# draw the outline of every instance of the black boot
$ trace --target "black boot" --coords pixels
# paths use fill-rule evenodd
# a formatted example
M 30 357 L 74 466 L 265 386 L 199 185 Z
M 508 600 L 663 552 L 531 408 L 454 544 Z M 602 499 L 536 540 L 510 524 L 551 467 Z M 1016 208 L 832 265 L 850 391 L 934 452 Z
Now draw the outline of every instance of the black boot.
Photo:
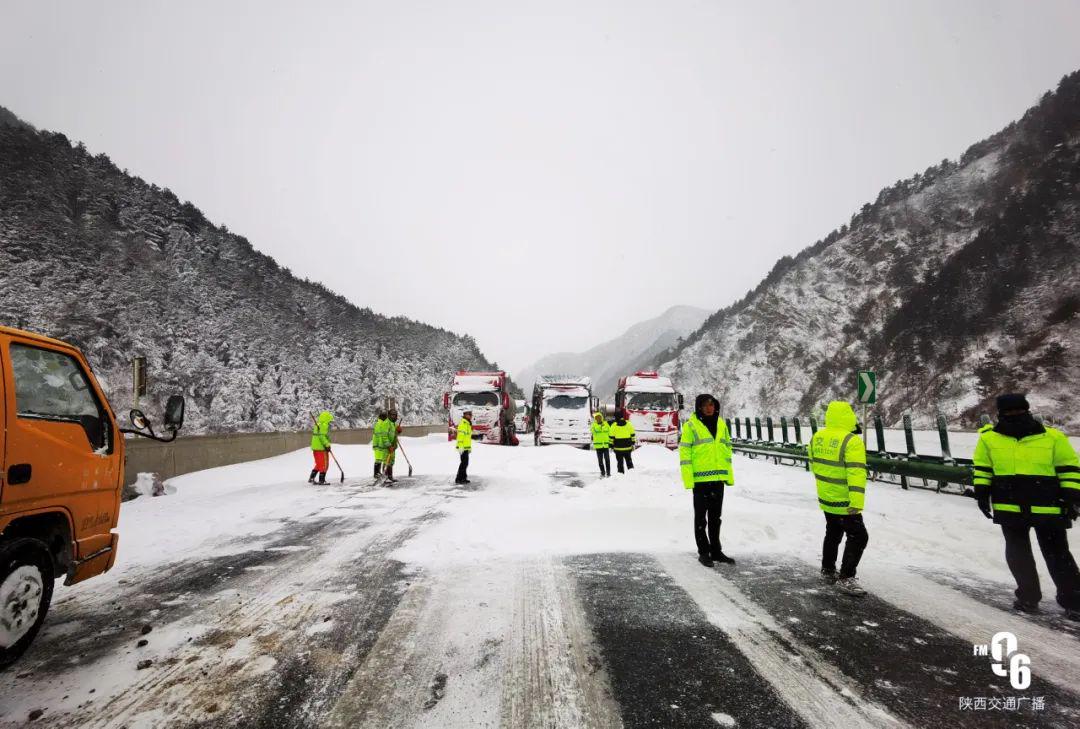
M 708 555 L 704 554 L 699 554 L 698 561 L 703 565 L 707 567 L 712 567 L 714 563 L 712 558 Z
M 381 465 L 378 461 L 374 465 L 374 472 L 373 474 L 374 478 L 378 478 L 381 474 Z
M 318 471 L 315 469 L 313 469 L 310 474 L 308 481 L 309 484 L 314 484 Z
M 319 476 L 318 485 L 325 485 L 326 483 L 326 472 L 319 472 Z
M 385 470 L 386 478 L 387 482 L 392 483 L 397 482 L 393 475 L 393 466 L 387 465 Z
M 735 560 L 722 552 L 722 551 L 718 551 L 712 554 L 712 559 L 720 563 L 725 564 L 735 564 Z

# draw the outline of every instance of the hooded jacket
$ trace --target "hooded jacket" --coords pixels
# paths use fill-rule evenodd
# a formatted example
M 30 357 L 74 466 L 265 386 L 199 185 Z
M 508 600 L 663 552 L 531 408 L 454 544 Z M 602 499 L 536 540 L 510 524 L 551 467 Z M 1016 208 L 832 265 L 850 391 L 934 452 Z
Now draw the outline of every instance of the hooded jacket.
M 682 427 L 679 448 L 681 477 L 685 489 L 691 489 L 700 484 L 721 484 L 734 485 L 731 444 L 726 422 L 720 418 L 718 404 L 713 416 L 704 416 L 702 406 L 709 400 L 716 401 L 712 395 L 704 394 L 697 397 L 694 413 Z
M 814 434 L 807 447 L 810 465 L 816 481 L 819 505 L 824 512 L 847 516 L 849 508 L 863 510 L 867 473 L 865 444 L 856 432 L 858 423 L 855 414 L 849 403 L 841 401 L 833 401 L 828 406 L 825 419 L 825 427 Z
M 601 412 L 597 412 L 594 416 L 593 422 L 591 427 L 593 448 L 597 450 L 608 449 L 611 445 L 611 426 L 604 418 Z
M 324 451 L 330 449 L 331 445 L 330 436 L 330 427 L 334 419 L 333 415 L 327 411 L 323 411 L 318 416 L 312 430 L 311 447 L 313 451 Z

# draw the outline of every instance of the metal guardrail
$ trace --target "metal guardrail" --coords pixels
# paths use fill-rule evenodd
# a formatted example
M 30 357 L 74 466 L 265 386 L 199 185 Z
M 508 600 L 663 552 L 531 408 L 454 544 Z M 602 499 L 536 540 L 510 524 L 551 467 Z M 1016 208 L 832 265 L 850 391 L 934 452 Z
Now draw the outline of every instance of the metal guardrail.
M 906 452 L 894 452 L 886 450 L 883 423 L 879 415 L 873 418 L 876 452 L 867 438 L 867 455 L 868 477 L 873 480 L 897 483 L 905 490 L 912 486 L 941 492 L 971 495 L 973 472 L 971 459 L 952 458 L 946 419 L 939 414 L 936 423 L 941 445 L 941 456 L 919 455 L 916 451 L 910 415 L 904 415 L 903 422 Z M 791 422 L 794 439 L 789 439 L 789 420 L 785 417 L 780 418 L 780 439 L 776 438 L 774 418 L 766 417 L 763 430 L 761 417 L 753 417 L 753 430 L 750 417 L 739 418 L 725 418 L 732 441 L 733 450 L 753 458 L 759 457 L 772 458 L 776 464 L 788 463 L 809 470 L 808 456 L 803 438 L 803 423 L 797 416 Z M 818 429 L 817 419 L 812 416 L 808 418 L 811 438 Z

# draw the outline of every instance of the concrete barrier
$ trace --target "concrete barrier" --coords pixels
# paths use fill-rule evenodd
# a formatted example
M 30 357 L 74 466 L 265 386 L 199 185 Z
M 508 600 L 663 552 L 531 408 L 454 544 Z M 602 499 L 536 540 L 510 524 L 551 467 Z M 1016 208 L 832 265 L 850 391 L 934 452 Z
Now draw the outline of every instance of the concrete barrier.
M 172 443 L 162 443 L 143 438 L 128 438 L 125 443 L 126 453 L 125 485 L 134 483 L 139 472 L 157 473 L 164 479 L 201 470 L 267 458 L 310 447 L 311 432 L 245 433 L 189 436 L 182 436 Z M 367 444 L 371 442 L 372 428 L 332 430 L 332 440 L 335 445 Z M 403 426 L 402 436 L 415 437 L 446 431 L 446 424 Z M 371 470 L 366 463 L 363 473 Z

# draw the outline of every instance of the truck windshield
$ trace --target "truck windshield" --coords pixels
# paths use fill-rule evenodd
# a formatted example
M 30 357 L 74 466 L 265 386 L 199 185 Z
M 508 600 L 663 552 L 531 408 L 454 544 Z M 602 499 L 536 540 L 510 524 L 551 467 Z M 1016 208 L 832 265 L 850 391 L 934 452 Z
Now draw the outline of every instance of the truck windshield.
M 626 393 L 626 402 L 625 407 L 628 409 L 646 411 L 667 411 L 676 410 L 678 406 L 676 395 L 672 393 L 643 392 Z
M 551 408 L 573 410 L 587 408 L 588 402 L 588 398 L 584 396 L 558 395 L 547 400 L 546 405 Z
M 497 407 L 499 404 L 499 398 L 497 394 L 493 392 L 462 392 L 455 394 L 453 401 L 454 406 L 459 407 Z

